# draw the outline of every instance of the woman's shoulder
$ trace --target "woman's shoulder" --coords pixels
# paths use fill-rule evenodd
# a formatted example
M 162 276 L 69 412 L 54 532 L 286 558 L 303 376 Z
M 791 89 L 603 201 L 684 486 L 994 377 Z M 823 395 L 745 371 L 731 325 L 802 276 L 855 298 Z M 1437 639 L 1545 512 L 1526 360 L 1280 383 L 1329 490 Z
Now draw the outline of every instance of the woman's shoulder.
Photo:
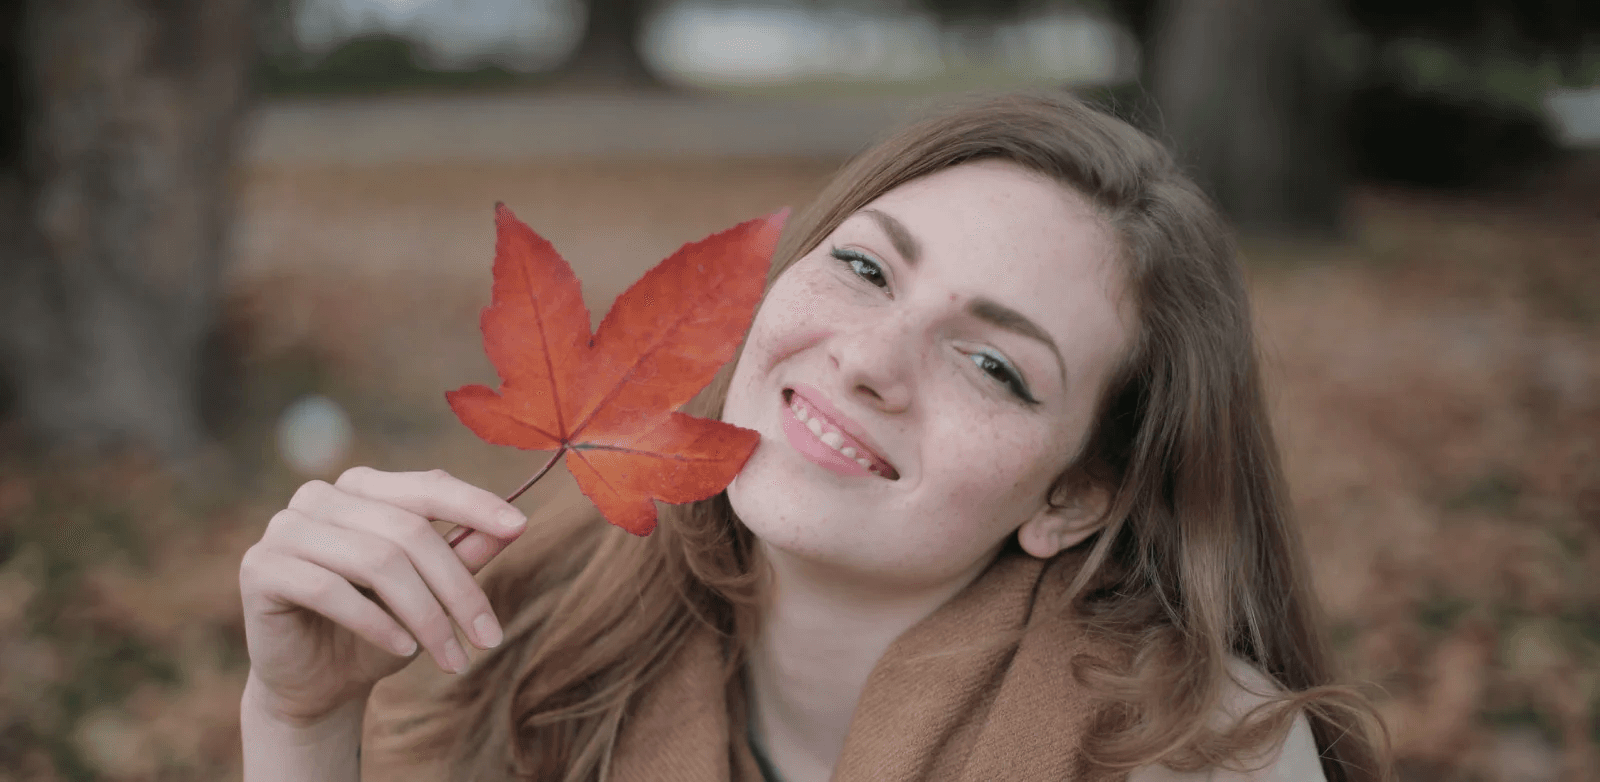
M 1136 769 L 1129 777 L 1129 782 L 1324 782 L 1320 759 L 1308 718 L 1302 712 L 1297 714 L 1283 742 L 1262 755 L 1258 760 L 1240 764 L 1254 769 L 1243 772 L 1220 768 L 1193 772 L 1178 772 L 1159 765 Z M 1253 709 L 1273 697 L 1279 689 L 1265 674 L 1245 661 L 1235 657 L 1228 661 L 1229 678 L 1221 703 L 1214 716 L 1221 727 L 1240 720 Z

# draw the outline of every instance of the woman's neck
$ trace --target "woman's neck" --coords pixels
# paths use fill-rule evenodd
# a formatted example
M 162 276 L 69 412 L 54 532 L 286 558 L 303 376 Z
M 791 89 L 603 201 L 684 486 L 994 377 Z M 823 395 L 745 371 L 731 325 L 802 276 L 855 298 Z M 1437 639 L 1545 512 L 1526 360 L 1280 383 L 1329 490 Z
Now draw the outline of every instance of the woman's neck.
M 748 672 L 753 724 L 767 755 L 786 782 L 827 782 L 843 749 L 850 721 L 871 671 L 893 641 L 967 585 L 988 563 L 983 561 L 966 576 L 923 588 L 896 588 L 842 578 L 839 573 L 767 546 L 766 553 L 774 574 L 773 595 L 759 636 L 750 651 Z

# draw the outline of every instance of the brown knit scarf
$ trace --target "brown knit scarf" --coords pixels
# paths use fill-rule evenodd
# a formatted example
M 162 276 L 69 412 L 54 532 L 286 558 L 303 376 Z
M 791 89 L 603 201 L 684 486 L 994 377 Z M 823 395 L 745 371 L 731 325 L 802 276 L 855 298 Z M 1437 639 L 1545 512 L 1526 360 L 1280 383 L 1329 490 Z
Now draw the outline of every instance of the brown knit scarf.
M 1090 768 L 1080 751 L 1082 739 L 1101 708 L 1072 676 L 1072 661 L 1078 653 L 1105 653 L 1079 632 L 1064 594 L 1082 559 L 1070 553 L 1046 563 L 1015 551 L 1002 556 L 961 593 L 897 639 L 872 671 L 854 714 L 833 782 L 1103 780 L 1121 777 Z M 730 726 L 722 641 L 709 629 L 685 645 L 661 677 L 642 697 L 623 728 L 614 757 L 612 779 L 618 782 L 759 782 L 761 776 L 741 726 Z

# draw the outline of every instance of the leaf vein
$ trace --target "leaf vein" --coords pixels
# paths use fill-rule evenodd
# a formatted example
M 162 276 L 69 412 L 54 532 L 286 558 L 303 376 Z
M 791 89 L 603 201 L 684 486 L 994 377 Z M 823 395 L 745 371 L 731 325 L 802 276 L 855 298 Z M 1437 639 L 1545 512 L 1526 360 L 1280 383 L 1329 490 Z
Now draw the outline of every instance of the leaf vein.
M 654 457 L 666 460 L 695 463 L 703 462 L 710 463 L 725 461 L 725 458 L 713 457 L 700 457 L 628 448 L 620 446 L 586 443 L 573 446 L 575 451 L 593 450 Z
M 646 351 L 642 351 L 626 371 L 606 393 L 604 397 L 594 406 L 579 424 L 574 427 L 571 437 L 575 440 L 588 424 L 630 381 L 633 375 L 646 360 L 665 348 L 684 322 L 692 318 L 688 307 L 675 319 L 667 332 Z
M 557 420 L 558 430 L 564 433 L 565 429 L 559 390 L 554 364 L 552 360 L 548 334 L 545 325 L 542 311 L 537 295 L 534 290 L 528 268 L 524 267 L 521 281 L 526 290 L 537 325 L 537 329 L 541 342 L 542 354 L 546 367 L 549 380 L 550 392 Z M 567 438 L 563 436 L 555 436 L 556 441 L 566 442 Z
M 622 492 L 610 484 L 605 475 L 583 455 L 580 449 L 574 448 L 572 451 L 572 455 L 582 461 L 593 473 L 598 481 L 604 485 L 612 494 L 621 496 Z

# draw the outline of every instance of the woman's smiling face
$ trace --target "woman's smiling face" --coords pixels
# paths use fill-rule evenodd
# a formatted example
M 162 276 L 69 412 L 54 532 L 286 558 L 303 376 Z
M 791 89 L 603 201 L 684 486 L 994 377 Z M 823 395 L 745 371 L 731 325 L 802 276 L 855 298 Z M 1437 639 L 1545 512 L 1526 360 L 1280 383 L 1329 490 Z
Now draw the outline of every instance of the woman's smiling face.
M 1080 448 L 1092 423 L 1100 391 L 1127 348 L 1130 330 L 1114 243 L 1089 203 L 1069 188 L 1010 163 L 986 161 L 959 165 L 898 187 L 853 215 L 778 278 L 760 308 L 733 377 L 722 419 L 760 432 L 762 443 L 728 491 L 734 511 L 768 545 L 797 558 L 873 581 L 925 586 L 976 574 L 1011 533 L 1021 528 L 1024 547 L 1042 556 L 1084 537 L 1098 509 L 1093 502 L 1051 513 L 1046 502 L 1050 485 Z

